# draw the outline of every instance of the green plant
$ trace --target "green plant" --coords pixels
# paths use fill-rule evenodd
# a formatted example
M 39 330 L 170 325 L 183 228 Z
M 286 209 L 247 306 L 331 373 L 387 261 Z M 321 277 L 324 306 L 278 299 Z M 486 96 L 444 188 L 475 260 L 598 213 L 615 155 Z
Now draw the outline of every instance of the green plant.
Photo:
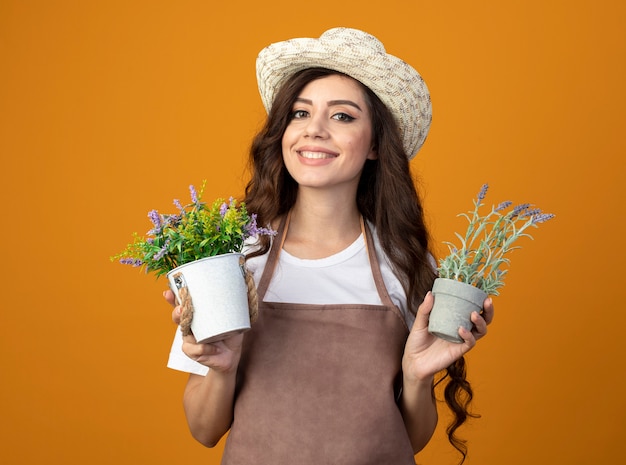
M 133 239 L 121 253 L 111 257 L 111 261 L 118 260 L 123 264 L 145 268 L 147 272 L 154 272 L 158 277 L 183 264 L 207 257 L 242 251 L 245 242 L 248 238 L 260 235 L 275 235 L 274 231 L 269 228 L 258 228 L 256 221 L 256 214 L 249 214 L 244 203 L 238 203 L 233 197 L 227 202 L 222 199 L 216 199 L 210 207 L 201 201 L 206 182 L 204 181 L 199 194 L 192 184 L 190 190 L 192 203 L 182 206 L 178 200 L 174 200 L 174 204 L 178 209 L 178 214 L 160 215 L 156 209 L 147 213 L 154 227 L 143 238 L 134 232 Z
M 501 202 L 498 206 L 493 206 L 487 214 L 481 216 L 479 210 L 486 195 L 488 184 L 484 184 L 474 202 L 474 210 L 458 215 L 465 217 L 469 223 L 465 236 L 455 233 L 456 237 L 460 240 L 460 248 L 447 241 L 450 254 L 439 261 L 439 277 L 453 279 L 470 284 L 489 294 L 498 295 L 498 289 L 504 285 L 503 279 L 508 270 L 501 267 L 510 265 L 510 260 L 505 255 L 521 247 L 512 245 L 521 237 L 533 237 L 526 231 L 530 227 L 534 227 L 553 218 L 553 214 L 544 213 L 528 204 L 517 205 L 505 214 L 505 210 L 512 206 L 512 201 Z

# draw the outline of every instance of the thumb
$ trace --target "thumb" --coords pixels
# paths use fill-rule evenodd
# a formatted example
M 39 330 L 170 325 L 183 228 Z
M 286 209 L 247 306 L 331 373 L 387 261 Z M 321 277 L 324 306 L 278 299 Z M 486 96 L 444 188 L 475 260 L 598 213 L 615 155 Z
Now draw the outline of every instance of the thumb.
M 423 329 L 428 327 L 429 315 L 432 309 L 434 302 L 434 297 L 431 291 L 428 291 L 419 307 L 416 315 L 416 319 L 414 325 L 418 329 Z

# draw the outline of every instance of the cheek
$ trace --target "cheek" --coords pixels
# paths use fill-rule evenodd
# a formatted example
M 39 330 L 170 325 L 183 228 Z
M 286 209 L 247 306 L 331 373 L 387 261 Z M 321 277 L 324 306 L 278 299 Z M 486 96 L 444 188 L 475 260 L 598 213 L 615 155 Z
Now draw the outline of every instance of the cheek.
M 287 164 L 289 161 L 290 146 L 292 146 L 284 139 L 283 138 L 282 148 L 281 146 L 282 151 L 282 155 L 283 163 Z
M 293 144 L 295 139 L 295 133 L 294 129 L 289 126 L 288 126 L 283 134 L 281 141 L 281 146 L 283 151 L 283 155 Z
M 350 147 L 350 151 L 359 157 L 370 158 L 372 150 L 373 143 L 371 139 L 371 135 L 365 134 L 358 137 L 351 138 L 351 140 L 346 143 Z
M 290 157 L 291 149 L 293 146 L 293 135 L 287 130 L 283 135 L 281 144 L 282 156 L 283 163 L 287 169 L 291 174 L 292 157 Z

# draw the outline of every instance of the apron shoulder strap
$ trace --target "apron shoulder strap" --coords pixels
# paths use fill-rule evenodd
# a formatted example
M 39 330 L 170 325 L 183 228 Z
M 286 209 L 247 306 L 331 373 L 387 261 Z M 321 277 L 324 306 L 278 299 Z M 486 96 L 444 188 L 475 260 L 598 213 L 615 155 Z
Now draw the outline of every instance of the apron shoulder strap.
M 366 247 L 372 272 L 377 290 L 380 298 L 383 305 L 395 307 L 395 306 L 390 297 L 384 283 L 377 254 L 374 245 L 372 233 L 367 223 L 361 218 L 363 231 L 364 231 Z

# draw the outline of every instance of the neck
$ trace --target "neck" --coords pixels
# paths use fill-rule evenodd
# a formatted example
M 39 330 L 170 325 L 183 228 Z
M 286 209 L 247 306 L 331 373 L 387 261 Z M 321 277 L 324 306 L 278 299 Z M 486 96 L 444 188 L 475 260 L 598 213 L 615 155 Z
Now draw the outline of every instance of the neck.
M 360 214 L 353 196 L 349 201 L 344 197 L 328 192 L 318 192 L 314 190 L 301 188 L 291 214 L 290 224 L 284 246 L 289 253 L 300 258 L 322 258 L 338 252 L 344 249 L 356 240 L 361 233 Z

